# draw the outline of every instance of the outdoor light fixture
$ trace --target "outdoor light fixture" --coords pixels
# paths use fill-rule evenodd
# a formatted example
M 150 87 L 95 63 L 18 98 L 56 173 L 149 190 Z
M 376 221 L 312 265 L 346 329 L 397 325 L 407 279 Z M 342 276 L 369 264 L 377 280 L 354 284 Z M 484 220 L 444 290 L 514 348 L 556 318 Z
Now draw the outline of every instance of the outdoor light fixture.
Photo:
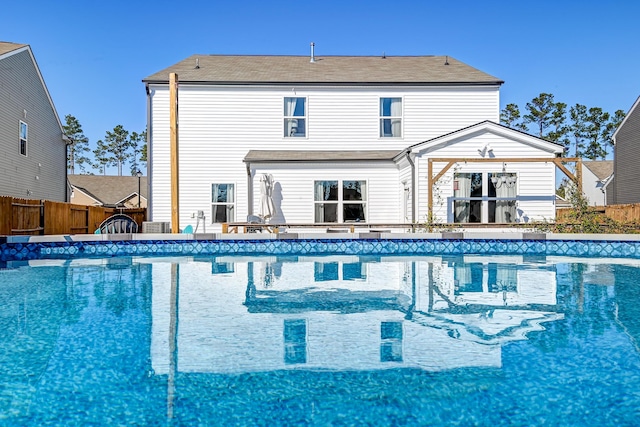
M 499 174 L 491 176 L 491 181 L 497 189 L 503 186 L 508 186 L 506 187 L 511 188 L 516 185 L 517 177 L 513 174 L 506 174 L 506 164 L 503 164 L 502 172 Z

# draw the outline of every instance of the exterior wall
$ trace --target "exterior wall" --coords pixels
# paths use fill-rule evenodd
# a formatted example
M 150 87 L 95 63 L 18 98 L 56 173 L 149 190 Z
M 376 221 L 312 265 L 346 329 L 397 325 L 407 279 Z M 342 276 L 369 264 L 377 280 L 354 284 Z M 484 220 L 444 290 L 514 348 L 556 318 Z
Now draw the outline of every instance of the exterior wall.
M 398 187 L 398 168 L 393 162 L 383 164 L 367 163 L 352 165 L 328 164 L 307 164 L 302 167 L 298 165 L 284 164 L 270 165 L 266 168 L 256 168 L 253 183 L 254 214 L 260 213 L 260 184 L 259 179 L 262 173 L 269 173 L 273 175 L 274 181 L 274 189 L 273 196 L 277 213 L 270 222 L 275 223 L 314 223 L 314 180 L 365 180 L 367 184 L 365 217 L 369 223 L 397 223 L 403 221 L 401 213 L 401 193 Z M 240 217 L 236 220 L 245 221 L 244 217 Z
M 502 172 L 502 162 L 490 163 L 464 163 L 464 158 L 481 158 L 478 149 L 490 142 L 495 158 L 509 158 L 544 157 L 555 158 L 554 154 L 526 144 L 487 132 L 433 149 L 416 158 L 419 179 L 418 206 L 418 222 L 427 221 L 429 195 L 428 190 L 428 158 L 462 158 L 456 167 L 451 167 L 434 186 L 433 213 L 437 222 L 454 222 L 452 217 L 453 177 L 454 173 L 477 172 Z M 523 163 L 514 162 L 506 164 L 506 173 L 517 173 L 517 209 L 519 222 L 528 222 L 538 220 L 550 220 L 555 218 L 555 163 Z M 437 174 L 447 164 L 443 162 L 433 162 L 433 175 Z
M 615 135 L 614 160 L 615 189 L 614 204 L 628 204 L 640 202 L 640 169 L 638 166 L 637 161 L 640 155 L 640 99 L 629 112 L 624 122 Z
M 81 205 L 90 206 L 101 206 L 102 204 L 78 189 L 74 188 L 70 196 L 70 203 Z
M 57 115 L 51 104 L 28 49 L 9 55 L 0 60 L 0 153 L 0 194 L 16 197 L 65 201 L 67 197 L 66 172 L 66 149 Z M 19 153 L 19 124 L 21 120 L 28 125 L 28 133 L 27 156 Z
M 396 91 L 386 88 L 241 87 L 181 86 L 179 92 L 180 227 L 190 222 L 192 213 L 198 210 L 210 211 L 210 184 L 216 182 L 236 184 L 236 220 L 244 220 L 248 213 L 247 172 L 242 160 L 250 149 L 277 150 L 401 150 L 413 144 L 486 120 L 498 121 L 499 107 L 499 87 L 405 88 Z M 151 214 L 154 221 L 169 221 L 171 216 L 169 122 L 169 92 L 167 86 L 150 85 L 150 142 Z M 379 138 L 379 97 L 403 97 L 403 138 Z M 307 97 L 307 138 L 284 138 L 284 97 Z M 394 212 L 380 213 L 380 218 L 400 221 L 396 206 Z M 398 179 L 395 171 L 394 191 L 397 206 Z M 296 212 L 291 218 L 303 218 L 302 212 Z M 371 196 L 375 187 L 368 188 Z M 384 191 L 385 197 L 391 191 Z
M 602 206 L 606 205 L 605 194 L 602 190 L 602 186 L 598 178 L 592 171 L 585 167 L 583 167 L 582 172 L 582 176 L 583 194 L 587 197 L 590 206 Z

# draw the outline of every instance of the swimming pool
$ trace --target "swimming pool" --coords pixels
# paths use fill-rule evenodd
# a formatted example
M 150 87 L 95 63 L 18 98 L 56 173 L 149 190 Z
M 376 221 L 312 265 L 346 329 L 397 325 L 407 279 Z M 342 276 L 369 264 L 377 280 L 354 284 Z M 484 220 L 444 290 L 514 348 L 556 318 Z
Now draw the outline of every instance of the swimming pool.
M 136 246 L 136 255 L 119 256 L 123 246 L 132 251 L 132 242 L 98 251 L 40 253 L 37 257 L 21 251 L 0 270 L 1 331 L 0 336 L 0 425 L 377 425 L 636 425 L 640 419 L 640 286 L 638 282 L 640 259 L 621 256 L 631 250 L 619 249 L 620 257 L 578 257 L 552 253 L 533 241 L 534 252 L 501 254 L 493 241 L 494 255 L 464 253 L 468 248 L 435 241 L 432 252 L 388 250 L 375 241 L 360 242 L 353 250 L 350 242 L 330 241 L 277 248 L 258 246 L 233 251 L 235 241 L 190 255 L 178 241 L 152 255 Z M 585 242 L 563 251 L 583 251 L 598 246 Z

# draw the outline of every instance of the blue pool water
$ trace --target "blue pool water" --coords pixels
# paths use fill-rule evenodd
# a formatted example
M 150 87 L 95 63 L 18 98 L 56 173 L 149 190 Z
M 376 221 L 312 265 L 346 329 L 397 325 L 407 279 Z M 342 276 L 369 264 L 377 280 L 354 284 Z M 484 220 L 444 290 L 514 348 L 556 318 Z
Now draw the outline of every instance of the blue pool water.
M 443 425 L 532 426 L 631 426 L 640 424 L 640 260 L 511 255 L 291 255 L 248 256 L 242 255 L 36 259 L 0 271 L 0 426 L 170 425 L 271 426 L 412 426 Z

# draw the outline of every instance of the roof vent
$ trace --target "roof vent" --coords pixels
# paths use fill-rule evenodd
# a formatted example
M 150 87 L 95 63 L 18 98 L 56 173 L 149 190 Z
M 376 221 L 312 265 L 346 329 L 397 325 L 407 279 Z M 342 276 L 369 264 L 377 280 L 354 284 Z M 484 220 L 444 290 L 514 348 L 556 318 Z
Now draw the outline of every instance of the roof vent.
M 384 51 L 383 51 L 382 55 L 382 59 L 386 59 L 386 55 Z
M 199 69 L 200 68 L 199 63 L 199 58 L 196 58 L 196 62 L 195 69 Z
M 445 61 L 444 65 L 449 65 L 448 58 L 448 56 L 445 57 Z
M 311 56 L 310 61 L 311 63 L 315 63 L 316 62 L 314 50 L 315 44 L 316 43 L 312 42 L 310 43 L 311 49 Z

